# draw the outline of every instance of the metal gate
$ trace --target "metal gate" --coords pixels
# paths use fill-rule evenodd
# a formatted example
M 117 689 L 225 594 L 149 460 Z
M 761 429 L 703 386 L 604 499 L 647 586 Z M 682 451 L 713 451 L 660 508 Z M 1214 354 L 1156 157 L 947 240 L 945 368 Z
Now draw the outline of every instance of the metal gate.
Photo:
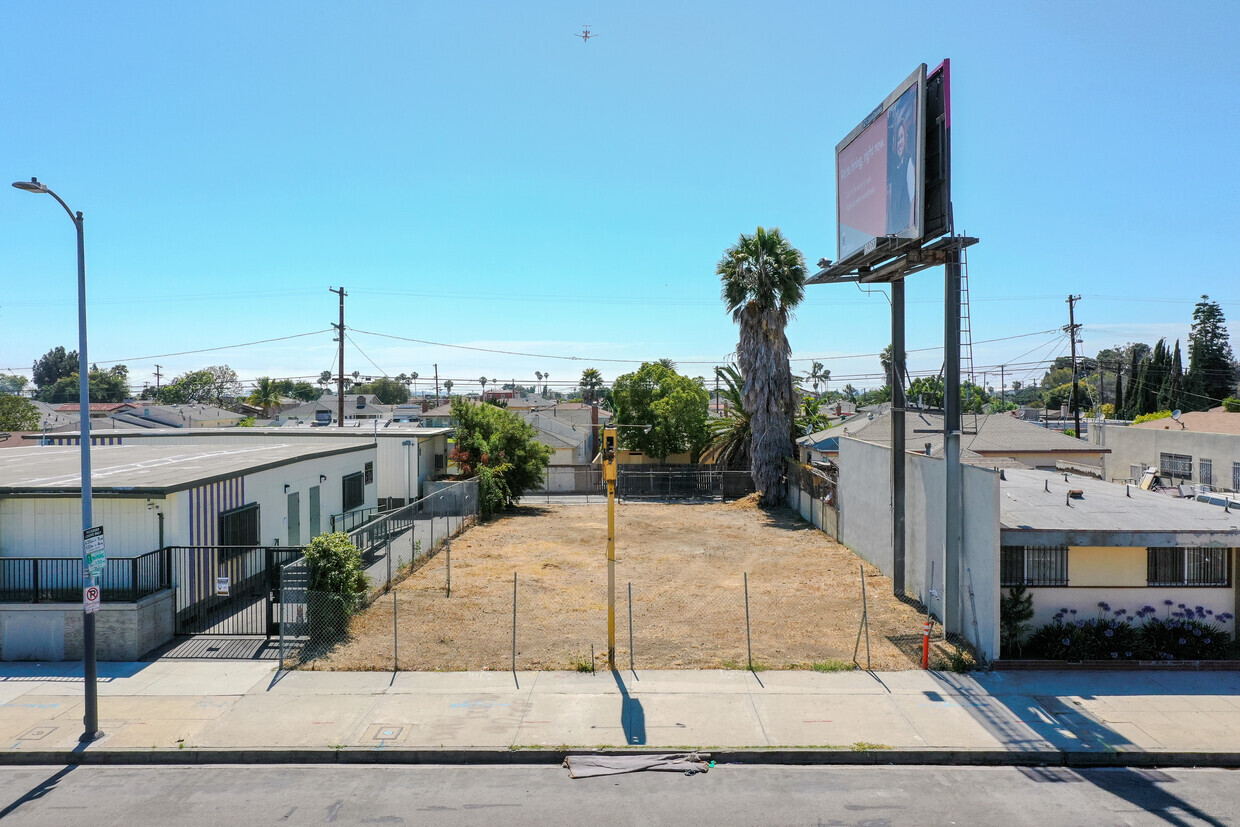
M 235 546 L 193 547 L 170 547 L 172 580 L 176 590 L 175 613 L 176 635 L 271 636 L 278 634 L 275 605 L 278 600 L 278 567 L 303 555 L 301 547 L 249 547 Z

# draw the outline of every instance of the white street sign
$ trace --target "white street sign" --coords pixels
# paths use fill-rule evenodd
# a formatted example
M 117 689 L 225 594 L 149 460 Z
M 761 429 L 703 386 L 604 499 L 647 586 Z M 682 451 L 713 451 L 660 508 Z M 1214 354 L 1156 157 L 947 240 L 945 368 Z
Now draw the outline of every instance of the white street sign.
M 216 596 L 228 596 L 230 593 L 230 578 L 227 576 L 217 576 Z
M 88 586 L 84 588 L 84 610 L 86 614 L 92 614 L 97 612 L 100 607 L 100 590 L 98 586 Z

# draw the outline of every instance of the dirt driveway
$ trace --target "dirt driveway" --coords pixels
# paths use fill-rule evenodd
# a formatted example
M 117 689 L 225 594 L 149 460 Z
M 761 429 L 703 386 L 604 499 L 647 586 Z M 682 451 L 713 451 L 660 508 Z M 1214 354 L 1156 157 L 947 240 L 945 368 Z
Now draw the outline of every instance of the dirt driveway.
M 861 615 L 860 559 L 787 509 L 761 510 L 750 499 L 724 504 L 621 503 L 617 507 L 617 666 L 630 665 L 630 600 L 632 591 L 632 664 L 637 669 L 696 668 L 743 668 L 747 663 L 745 577 L 748 572 L 749 634 L 755 664 L 770 669 L 806 668 L 835 659 L 851 661 Z M 470 528 L 451 543 L 451 595 L 446 592 L 448 555 L 442 551 L 367 610 L 350 624 L 349 639 L 311 665 L 319 669 L 392 669 L 394 627 L 401 670 L 505 670 L 513 667 L 513 594 L 516 574 L 516 669 L 588 669 L 592 645 L 597 668 L 606 667 L 606 505 L 525 505 L 509 516 Z M 919 667 L 920 634 L 924 616 L 891 596 L 891 582 L 866 564 L 872 667 L 891 670 Z M 859 661 L 865 664 L 864 637 Z

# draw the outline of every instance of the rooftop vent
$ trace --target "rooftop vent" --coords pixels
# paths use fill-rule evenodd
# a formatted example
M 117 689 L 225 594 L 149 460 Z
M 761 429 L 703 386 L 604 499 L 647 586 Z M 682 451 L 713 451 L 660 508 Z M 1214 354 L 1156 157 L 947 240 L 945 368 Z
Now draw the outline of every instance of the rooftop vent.
M 1073 499 L 1083 499 L 1083 490 L 1079 489 L 1069 489 L 1068 496 Z

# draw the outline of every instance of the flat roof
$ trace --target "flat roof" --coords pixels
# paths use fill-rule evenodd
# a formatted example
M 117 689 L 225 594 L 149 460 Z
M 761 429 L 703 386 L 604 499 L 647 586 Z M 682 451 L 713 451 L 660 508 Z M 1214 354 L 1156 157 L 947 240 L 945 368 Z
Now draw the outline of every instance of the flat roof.
M 406 439 L 411 436 L 426 437 L 438 436 L 451 433 L 456 429 L 449 427 L 421 427 L 396 424 L 388 428 L 374 429 L 366 424 L 356 427 L 349 425 L 343 428 L 303 424 L 298 426 L 237 428 L 202 427 L 198 428 L 136 428 L 106 429 L 106 436 L 110 438 L 121 437 L 145 438 L 154 437 L 167 437 L 190 438 L 206 436 L 220 437 L 225 436 L 247 439 L 269 438 L 275 441 L 308 437 L 325 437 L 347 439 L 365 442 L 374 442 L 375 436 Z M 80 437 L 80 430 L 49 432 L 47 437 L 57 439 L 71 439 Z M 43 436 L 37 432 L 30 432 L 22 436 L 23 440 L 38 442 Z
M 1240 511 L 1225 511 L 1222 507 L 1143 490 L 1134 485 L 1128 486 L 1076 475 L 1030 469 L 1005 469 L 1000 486 L 1000 524 L 1003 531 L 1051 532 L 1078 537 L 1113 535 L 1108 545 L 1151 545 L 1150 534 L 1208 535 L 1231 535 L 1240 546 Z M 1081 490 L 1081 498 L 1069 498 L 1069 490 Z M 1124 537 L 1133 542 L 1113 542 Z
M 103 496 L 142 496 L 161 495 L 244 474 L 250 474 L 307 460 L 373 448 L 373 442 L 336 446 L 291 444 L 186 446 L 156 445 L 106 445 L 91 447 L 91 478 L 93 493 Z M 32 446 L 0 452 L 0 497 L 81 493 L 80 450 L 78 446 Z

